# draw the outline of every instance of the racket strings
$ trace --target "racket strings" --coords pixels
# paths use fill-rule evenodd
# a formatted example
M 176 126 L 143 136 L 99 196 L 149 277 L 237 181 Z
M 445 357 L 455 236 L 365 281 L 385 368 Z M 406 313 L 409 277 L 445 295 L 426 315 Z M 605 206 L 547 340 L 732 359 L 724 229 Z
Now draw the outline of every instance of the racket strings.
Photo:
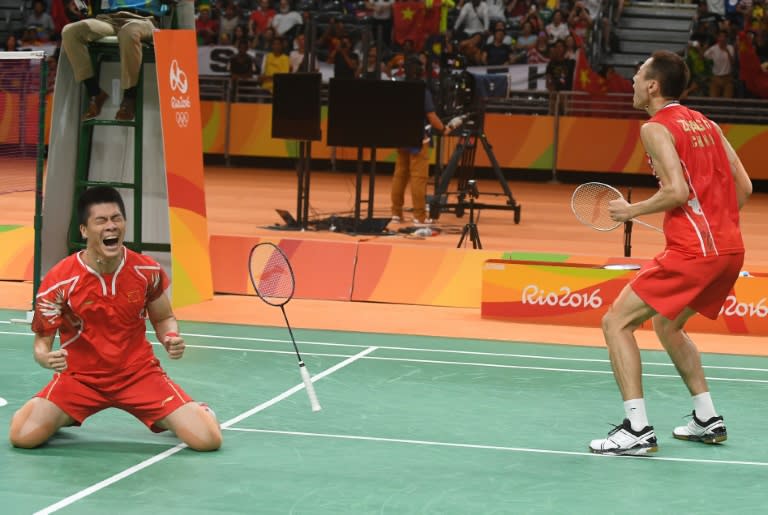
M 620 224 L 611 218 L 608 208 L 610 201 L 622 198 L 621 194 L 616 190 L 609 186 L 596 183 L 588 183 L 582 185 L 577 188 L 572 197 L 572 209 L 577 218 L 584 223 L 598 229 L 605 230 L 609 230 L 614 228 Z
M 266 301 L 273 303 L 286 303 L 293 295 L 295 287 L 294 277 L 289 264 L 284 255 L 276 249 L 265 246 L 256 249 L 251 258 L 251 273 L 254 288 L 259 296 Z

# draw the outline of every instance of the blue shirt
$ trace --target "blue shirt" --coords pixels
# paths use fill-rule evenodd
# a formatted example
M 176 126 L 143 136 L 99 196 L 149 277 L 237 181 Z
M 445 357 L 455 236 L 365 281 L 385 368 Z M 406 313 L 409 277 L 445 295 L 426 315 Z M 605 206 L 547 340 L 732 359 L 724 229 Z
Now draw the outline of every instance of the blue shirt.
M 167 11 L 167 6 L 162 4 L 160 0 L 101 0 L 101 12 L 107 13 L 110 12 L 117 12 L 123 10 L 133 10 L 146 12 L 148 14 L 159 16 L 164 15 Z

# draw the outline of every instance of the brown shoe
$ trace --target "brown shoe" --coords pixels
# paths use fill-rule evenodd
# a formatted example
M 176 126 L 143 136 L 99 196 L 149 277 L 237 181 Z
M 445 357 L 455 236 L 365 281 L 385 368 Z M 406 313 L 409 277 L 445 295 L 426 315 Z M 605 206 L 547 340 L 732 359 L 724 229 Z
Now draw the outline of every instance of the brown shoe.
M 134 119 L 135 115 L 135 109 L 136 99 L 134 98 L 124 97 L 121 103 L 120 107 L 115 116 L 115 120 L 122 121 L 130 121 Z
M 84 114 L 83 117 L 84 120 L 88 120 L 96 118 L 100 113 L 104 104 L 109 96 L 107 93 L 102 90 L 95 96 L 91 97 L 88 108 Z

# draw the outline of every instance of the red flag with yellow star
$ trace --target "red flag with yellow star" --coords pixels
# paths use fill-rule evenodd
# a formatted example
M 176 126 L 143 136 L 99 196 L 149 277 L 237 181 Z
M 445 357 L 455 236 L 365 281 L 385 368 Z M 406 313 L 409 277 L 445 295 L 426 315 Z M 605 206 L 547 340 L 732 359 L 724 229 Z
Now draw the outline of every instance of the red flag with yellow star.
M 748 33 L 743 31 L 738 35 L 739 71 L 739 78 L 744 81 L 746 88 L 754 95 L 761 98 L 768 98 L 768 73 L 765 72 L 762 67 L 754 45 Z
M 587 60 L 583 49 L 579 50 L 574 71 L 573 90 L 586 92 L 592 95 L 604 95 L 607 91 L 607 86 L 604 78 L 593 70 Z
M 434 1 L 428 10 L 423 1 L 403 1 L 393 3 L 393 33 L 395 42 L 401 45 L 407 40 L 413 41 L 414 50 L 420 51 L 426 39 L 430 34 L 438 32 L 440 19 L 440 1 Z

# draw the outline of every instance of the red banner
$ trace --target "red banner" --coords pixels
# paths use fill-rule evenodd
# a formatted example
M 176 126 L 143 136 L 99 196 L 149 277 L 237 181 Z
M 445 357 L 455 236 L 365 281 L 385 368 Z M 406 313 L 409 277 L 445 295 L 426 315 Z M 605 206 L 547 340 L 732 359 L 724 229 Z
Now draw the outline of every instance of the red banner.
M 175 307 L 195 303 L 212 298 L 213 293 L 204 188 L 202 138 L 196 36 L 193 30 L 161 30 L 154 33 L 157 76 L 168 194 L 172 257 L 172 272 L 174 280 L 172 300 Z

